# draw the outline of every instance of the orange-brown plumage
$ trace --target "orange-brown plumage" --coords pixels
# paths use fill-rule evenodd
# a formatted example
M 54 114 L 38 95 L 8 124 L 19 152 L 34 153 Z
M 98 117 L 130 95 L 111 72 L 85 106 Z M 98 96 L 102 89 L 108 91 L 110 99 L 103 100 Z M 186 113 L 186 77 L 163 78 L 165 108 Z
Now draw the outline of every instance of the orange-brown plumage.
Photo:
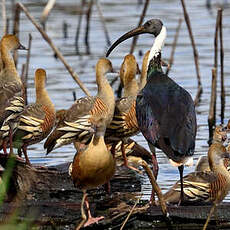
M 84 194 L 82 199 L 86 198 L 86 190 L 94 188 L 104 184 L 109 181 L 115 172 L 115 160 L 114 158 L 106 146 L 104 140 L 104 135 L 106 127 L 104 120 L 99 120 L 97 123 L 96 132 L 93 136 L 89 144 L 86 149 L 77 153 L 74 158 L 72 165 L 71 175 L 74 185 L 80 189 L 82 189 Z M 88 210 L 89 214 L 88 222 L 85 224 L 87 225 L 97 221 L 103 218 L 103 217 L 96 218 L 92 218 L 91 213 L 90 215 L 90 210 Z M 83 213 L 84 208 L 83 206 L 84 200 L 83 200 L 81 209 Z
M 108 125 L 111 121 L 114 111 L 115 100 L 114 97 L 113 90 L 110 85 L 106 78 L 105 74 L 112 71 L 112 64 L 108 59 L 100 58 L 96 66 L 96 80 L 98 87 L 98 94 L 94 97 L 87 97 L 81 98 L 75 101 L 71 108 L 67 110 L 64 117 L 57 125 L 55 129 L 47 139 L 44 145 L 44 148 L 47 149 L 47 154 L 55 148 L 74 142 L 80 142 L 84 144 L 89 142 L 92 136 L 97 121 L 101 119 L 105 120 L 105 124 Z
M 145 54 L 143 58 L 142 65 L 141 75 L 139 81 L 139 90 L 143 89 L 146 84 L 147 78 L 148 63 L 148 59 L 150 51 L 149 49 Z
M 17 119 L 20 112 L 22 112 L 24 105 L 24 100 L 22 97 L 23 86 L 19 75 L 16 69 L 14 61 L 10 51 L 17 49 L 26 49 L 20 43 L 18 39 L 15 35 L 6 35 L 1 39 L 0 46 L 0 105 L 0 137 L 2 144 L 5 153 L 8 140 L 8 137 L 12 138 L 12 134 L 15 130 L 17 123 Z
M 221 143 L 223 144 L 227 138 L 227 130 L 220 125 L 219 125 L 215 128 L 212 140 L 212 143 Z M 210 169 L 208 160 L 208 156 L 200 156 L 197 162 L 195 169 L 195 171 L 202 171 L 202 172 L 206 171 L 210 171 Z M 225 158 L 224 161 L 224 165 L 228 170 L 228 167 L 230 163 L 229 159 Z M 228 146 L 227 149 L 226 147 L 227 151 L 228 151 Z
M 213 143 L 210 147 L 208 152 L 208 156 L 209 166 L 212 171 L 198 171 L 191 173 L 187 175 L 183 178 L 184 192 L 184 197 L 183 204 L 201 204 L 217 202 L 218 203 L 222 201 L 230 190 L 230 175 L 226 168 L 224 164 L 224 159 L 230 157 L 225 148 L 221 143 Z M 178 203 L 180 199 L 180 185 L 179 180 L 169 191 L 164 194 L 164 198 L 166 202 L 171 203 Z
M 125 144 L 128 138 L 138 133 L 139 131 L 136 116 L 136 98 L 138 90 L 138 86 L 135 76 L 136 78 L 137 65 L 135 57 L 131 54 L 126 55 L 122 64 L 120 72 L 120 77 L 124 87 L 124 97 L 116 101 L 114 114 L 111 123 L 107 127 L 105 135 L 105 142 L 108 144 L 112 144 L 114 148 L 111 150 L 114 155 L 115 151 L 115 147 L 116 143 L 122 140 L 122 152 L 126 166 L 129 167 L 127 161 L 124 149 L 124 142 Z
M 124 97 L 116 101 L 115 109 L 113 119 L 107 128 L 105 136 L 106 142 L 107 144 L 111 141 L 117 140 L 118 141 L 122 138 L 127 138 L 138 133 L 139 131 L 136 118 L 135 105 L 136 96 L 138 91 L 138 87 L 137 82 L 135 78 L 136 74 L 137 65 L 135 57 L 130 54 L 125 56 L 124 60 L 121 67 L 120 74 L 121 81 L 124 86 Z
M 37 69 L 35 73 L 36 103 L 26 106 L 24 110 L 20 115 L 19 122 L 17 129 L 13 136 L 13 143 L 14 147 L 18 149 L 19 153 L 20 153 L 22 149 L 26 159 L 27 164 L 31 164 L 27 155 L 27 146 L 37 143 L 46 138 L 54 126 L 56 117 L 55 113 L 55 109 L 53 104 L 49 97 L 47 90 L 45 89 L 46 75 L 45 70 L 41 69 Z

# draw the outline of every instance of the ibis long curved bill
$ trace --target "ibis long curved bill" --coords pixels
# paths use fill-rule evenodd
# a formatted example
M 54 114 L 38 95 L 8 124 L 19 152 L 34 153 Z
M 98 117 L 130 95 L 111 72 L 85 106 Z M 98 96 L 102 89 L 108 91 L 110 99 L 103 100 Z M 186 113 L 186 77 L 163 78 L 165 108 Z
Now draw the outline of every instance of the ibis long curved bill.
M 107 52 L 106 55 L 106 57 L 108 57 L 114 48 L 120 44 L 122 42 L 132 37 L 142 34 L 147 33 L 152 34 L 156 37 L 160 32 L 163 24 L 162 23 L 159 19 L 152 19 L 148 21 L 143 25 L 138 27 L 128 32 L 121 36 L 118 40 L 114 42 Z

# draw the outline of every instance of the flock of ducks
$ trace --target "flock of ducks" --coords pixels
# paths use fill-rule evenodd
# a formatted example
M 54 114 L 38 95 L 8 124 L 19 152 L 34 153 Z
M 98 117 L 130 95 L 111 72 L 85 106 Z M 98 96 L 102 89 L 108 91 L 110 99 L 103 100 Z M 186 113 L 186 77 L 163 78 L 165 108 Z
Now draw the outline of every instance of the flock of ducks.
M 107 79 L 106 74 L 113 71 L 112 64 L 107 58 L 100 58 L 96 65 L 96 82 L 98 89 L 97 95 L 93 97 L 84 97 L 76 100 L 72 106 L 67 110 L 56 111 L 45 87 L 46 79 L 46 72 L 42 69 L 36 69 L 34 79 L 36 91 L 36 103 L 25 106 L 23 95 L 24 88 L 10 52 L 15 49 L 26 49 L 14 35 L 6 35 L 1 39 L 0 47 L 0 147 L 6 155 L 7 148 L 11 148 L 9 154 L 13 155 L 13 148 L 17 148 L 19 160 L 23 152 L 27 164 L 31 165 L 27 152 L 27 146 L 37 143 L 46 138 L 44 146 L 48 155 L 53 149 L 73 143 L 77 151 L 69 169 L 74 185 L 83 190 L 83 198 L 81 207 L 83 211 L 85 202 L 88 212 L 88 220 L 85 226 L 98 221 L 104 217 L 93 218 L 90 213 L 86 191 L 108 182 L 114 174 L 116 166 L 115 154 L 117 144 L 121 141 L 121 150 L 124 160 L 124 165 L 135 170 L 139 170 L 128 164 L 125 148 L 128 142 L 128 138 L 141 132 L 147 141 L 152 152 L 153 172 L 157 178 L 158 168 L 155 152 L 155 147 L 161 149 L 169 159 L 172 164 L 178 167 L 180 174 L 180 180 L 169 191 L 164 194 L 164 198 L 167 203 L 178 204 L 187 204 L 221 202 L 227 194 L 230 188 L 229 159 L 229 151 L 224 146 L 228 128 L 217 126 L 214 133 L 213 142 L 208 151 L 208 156 L 199 160 L 195 171 L 183 177 L 183 166 L 191 163 L 191 159 L 194 152 L 197 126 L 195 108 L 193 101 L 189 93 L 165 74 L 162 69 L 161 52 L 166 36 L 166 28 L 160 20 L 154 19 L 148 21 L 142 26 L 130 31 L 118 39 L 110 48 L 107 53 L 107 57 L 117 45 L 127 39 L 138 34 L 149 33 L 155 36 L 155 40 L 151 50 L 144 55 L 140 79 L 138 83 L 135 76 L 139 69 L 135 57 L 130 54 L 126 55 L 120 69 L 120 79 L 124 89 L 123 97 L 115 100 L 114 92 Z

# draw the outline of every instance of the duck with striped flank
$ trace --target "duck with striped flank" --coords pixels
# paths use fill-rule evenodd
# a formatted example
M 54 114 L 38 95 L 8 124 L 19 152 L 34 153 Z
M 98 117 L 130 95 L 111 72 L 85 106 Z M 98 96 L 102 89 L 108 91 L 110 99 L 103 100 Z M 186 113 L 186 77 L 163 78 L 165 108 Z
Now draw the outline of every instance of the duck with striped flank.
M 219 203 L 223 200 L 228 193 L 230 189 L 230 175 L 224 164 L 224 158 L 230 159 L 230 154 L 226 150 L 226 148 L 220 143 L 216 142 L 211 145 L 208 152 L 208 157 L 209 167 L 211 171 L 199 171 L 191 173 L 187 175 L 183 178 L 184 184 L 184 197 L 183 204 L 193 204 L 191 205 L 199 204 L 197 205 L 204 204 L 209 204 L 215 202 Z M 178 181 L 169 191 L 164 194 L 164 198 L 167 203 L 177 204 L 180 199 L 180 182 Z
M 93 218 L 91 215 L 87 198 L 86 190 L 90 189 L 95 188 L 108 182 L 115 173 L 115 160 L 113 156 L 105 144 L 104 140 L 104 136 L 106 125 L 105 118 L 95 122 L 96 131 L 91 140 L 89 144 L 85 150 L 77 152 L 74 158 L 73 162 L 69 171 L 75 186 L 83 191 L 83 196 L 81 208 L 83 222 L 80 224 L 86 226 L 99 221 L 105 217 L 101 217 Z M 84 213 L 84 202 L 88 210 L 88 219 L 86 223 L 86 217 Z
M 195 140 L 197 128 L 195 106 L 192 98 L 190 94 L 165 74 L 163 73 L 161 65 L 161 52 L 167 33 L 166 28 L 159 19 L 153 19 L 148 21 L 143 25 L 126 33 L 117 40 L 108 50 L 107 57 L 116 46 L 127 39 L 140 34 L 148 33 L 153 35 L 156 37 L 149 54 L 148 61 L 147 82 L 144 88 L 138 93 L 136 101 L 136 114 L 139 128 L 148 143 L 152 148 L 157 147 L 163 151 L 174 165 L 178 167 L 181 180 L 181 202 L 183 199 L 183 173 L 184 165 L 186 164 L 190 165 L 192 161 L 192 155 L 194 154 L 195 144 Z
M 120 99 L 116 100 L 115 109 L 113 118 L 111 122 L 107 127 L 105 137 L 106 144 L 112 144 L 112 148 L 111 150 L 114 155 L 115 153 L 115 147 L 118 142 L 122 139 L 121 149 L 124 160 L 125 166 L 136 170 L 134 167 L 128 165 L 127 158 L 125 152 L 125 147 L 124 147 L 127 142 L 128 138 L 140 132 L 139 130 L 136 118 L 136 98 L 138 90 L 138 85 L 136 80 L 137 64 L 135 57 L 131 54 L 125 56 L 124 60 L 121 66 L 120 72 L 120 76 L 121 82 L 124 88 L 124 96 Z
M 55 129 L 47 139 L 44 145 L 44 148 L 47 149 L 47 154 L 56 148 L 69 144 L 73 142 L 78 142 L 83 146 L 89 143 L 94 132 L 95 121 L 103 118 L 105 120 L 105 124 L 108 125 L 111 121 L 114 113 L 115 101 L 113 90 L 108 81 L 106 77 L 106 74 L 113 71 L 111 62 L 107 58 L 102 58 L 97 62 L 96 69 L 96 81 L 98 88 L 98 94 L 94 97 L 87 97 L 81 98 L 75 101 L 71 108 L 66 111 L 64 116 L 57 125 Z M 78 146 L 78 144 L 75 145 Z
M 46 79 L 47 79 L 45 69 L 37 69 L 35 73 L 36 102 L 25 107 L 24 111 L 20 115 L 18 126 L 16 131 L 13 136 L 13 147 L 18 149 L 19 157 L 21 154 L 21 150 L 22 150 L 26 160 L 27 164 L 31 165 L 27 153 L 27 146 L 37 143 L 41 141 L 48 136 L 52 129 L 55 123 L 55 108 L 51 100 L 45 87 Z
M 23 94 L 23 85 L 21 81 L 20 77 L 16 69 L 14 61 L 10 52 L 17 49 L 26 50 L 24 46 L 20 44 L 19 39 L 14 35 L 6 35 L 1 39 L 0 46 L 0 59 L 1 57 L 0 64 L 0 145 L 3 149 L 4 153 L 7 153 L 6 149 L 8 141 L 10 140 L 10 145 L 12 148 L 12 134 L 15 130 L 17 126 L 17 118 L 19 114 L 23 111 L 24 105 L 24 100 L 22 96 Z

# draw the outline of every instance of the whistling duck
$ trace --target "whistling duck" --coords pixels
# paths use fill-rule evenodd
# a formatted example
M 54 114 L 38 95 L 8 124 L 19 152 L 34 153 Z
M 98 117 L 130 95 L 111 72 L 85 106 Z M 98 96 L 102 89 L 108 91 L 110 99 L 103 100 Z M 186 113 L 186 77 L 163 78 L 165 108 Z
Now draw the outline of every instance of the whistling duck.
M 105 144 L 104 139 L 104 135 L 106 127 L 106 122 L 99 122 L 99 124 L 95 124 L 96 126 L 96 131 L 92 138 L 90 143 L 84 151 L 79 151 L 75 156 L 73 162 L 71 166 L 70 172 L 74 185 L 83 191 L 83 199 L 81 209 L 83 213 L 84 206 L 84 200 L 88 209 L 88 220 L 84 226 L 97 222 L 105 217 L 101 217 L 93 218 L 91 215 L 88 202 L 86 198 L 86 190 L 91 189 L 104 184 L 109 181 L 115 172 L 115 160 Z M 83 214 L 82 217 L 84 218 Z
M 113 146 L 111 150 L 112 153 L 115 154 L 115 147 L 118 141 L 122 140 L 121 148 L 124 160 L 125 166 L 134 169 L 134 167 L 128 165 L 128 164 L 125 152 L 124 145 L 127 141 L 127 137 L 128 138 L 138 133 L 139 129 L 137 124 L 135 108 L 136 101 L 136 97 L 138 90 L 138 85 L 136 79 L 135 80 L 137 69 L 137 63 L 135 57 L 131 54 L 125 56 L 125 57 L 120 70 L 120 76 L 121 82 L 124 87 L 124 97 L 116 101 L 114 114 L 113 118 L 111 122 L 107 127 L 105 135 L 105 140 L 106 144 L 113 143 Z
M 6 148 L 9 137 L 11 144 L 12 142 L 12 134 L 15 130 L 16 126 L 17 118 L 19 114 L 23 110 L 24 106 L 24 99 L 22 98 L 23 86 L 19 75 L 16 69 L 14 61 L 10 52 L 17 49 L 26 50 L 26 48 L 22 45 L 20 43 L 18 39 L 15 35 L 6 35 L 1 39 L 0 46 L 0 141 L 0 145 L 3 149 L 5 153 L 7 153 Z
M 138 86 L 139 86 L 139 90 L 142 90 L 146 84 L 147 78 L 148 63 L 148 59 L 150 51 L 149 49 L 145 54 L 143 58 L 142 65 L 141 73 Z
M 161 66 L 161 51 L 166 35 L 166 28 L 160 20 L 157 19 L 153 19 L 146 22 L 144 25 L 132 30 L 121 37 L 111 46 L 107 53 L 107 57 L 118 44 L 127 39 L 136 35 L 147 33 L 153 34 L 156 38 L 149 54 L 148 61 L 147 82 L 144 88 L 138 93 L 136 101 L 136 114 L 139 128 L 149 144 L 162 150 L 167 155 L 169 159 L 177 165 L 180 173 L 181 183 L 181 200 L 183 200 L 183 169 L 184 165 L 187 161 L 191 162 L 195 147 L 195 139 L 197 129 L 195 107 L 191 95 L 165 74 L 163 72 Z
M 217 125 L 215 129 L 212 140 L 212 143 L 222 143 L 222 144 L 226 141 L 227 137 L 227 130 L 223 127 L 221 125 Z M 206 171 L 210 171 L 209 163 L 208 161 L 208 157 L 206 156 L 200 156 L 197 162 L 195 169 L 195 171 L 202 171 L 202 172 Z M 225 158 L 224 161 L 224 165 L 228 170 L 229 162 L 230 164 L 229 159 Z M 227 149 L 226 147 L 227 151 L 228 151 L 228 146 Z
M 80 142 L 81 145 L 88 144 L 91 138 L 94 131 L 95 122 L 94 121 L 104 117 L 107 126 L 111 121 L 113 116 L 115 104 L 115 100 L 113 90 L 108 81 L 105 75 L 109 72 L 112 72 L 112 65 L 110 61 L 106 58 L 102 58 L 97 62 L 96 69 L 96 82 L 98 86 L 98 94 L 94 97 L 87 97 L 81 98 L 75 101 L 71 108 L 66 111 L 64 118 L 58 124 L 55 129 L 47 139 L 44 145 L 44 148 L 47 149 L 47 154 L 55 148 L 74 142 Z
M 19 156 L 21 153 L 21 149 L 25 155 L 26 163 L 30 165 L 29 159 L 27 155 L 27 146 L 37 143 L 46 138 L 52 129 L 55 123 L 55 109 L 53 104 L 49 97 L 47 90 L 45 88 L 46 79 L 46 74 L 45 70 L 41 69 L 37 69 L 35 73 L 36 103 L 26 106 L 24 110 L 20 115 L 19 123 L 16 131 L 13 135 L 13 146 L 18 149 Z
M 224 164 L 224 158 L 230 158 L 229 154 L 221 143 L 213 143 L 210 147 L 208 153 L 208 160 L 211 171 L 203 171 L 205 172 L 200 171 L 191 173 L 187 175 L 183 178 L 184 184 L 184 195 L 183 204 L 201 204 L 217 202 L 218 203 L 222 201 L 225 197 L 230 189 L 230 175 L 226 168 Z M 180 199 L 180 182 L 178 181 L 169 191 L 164 194 L 164 199 L 167 203 L 171 203 L 173 204 L 177 203 Z

